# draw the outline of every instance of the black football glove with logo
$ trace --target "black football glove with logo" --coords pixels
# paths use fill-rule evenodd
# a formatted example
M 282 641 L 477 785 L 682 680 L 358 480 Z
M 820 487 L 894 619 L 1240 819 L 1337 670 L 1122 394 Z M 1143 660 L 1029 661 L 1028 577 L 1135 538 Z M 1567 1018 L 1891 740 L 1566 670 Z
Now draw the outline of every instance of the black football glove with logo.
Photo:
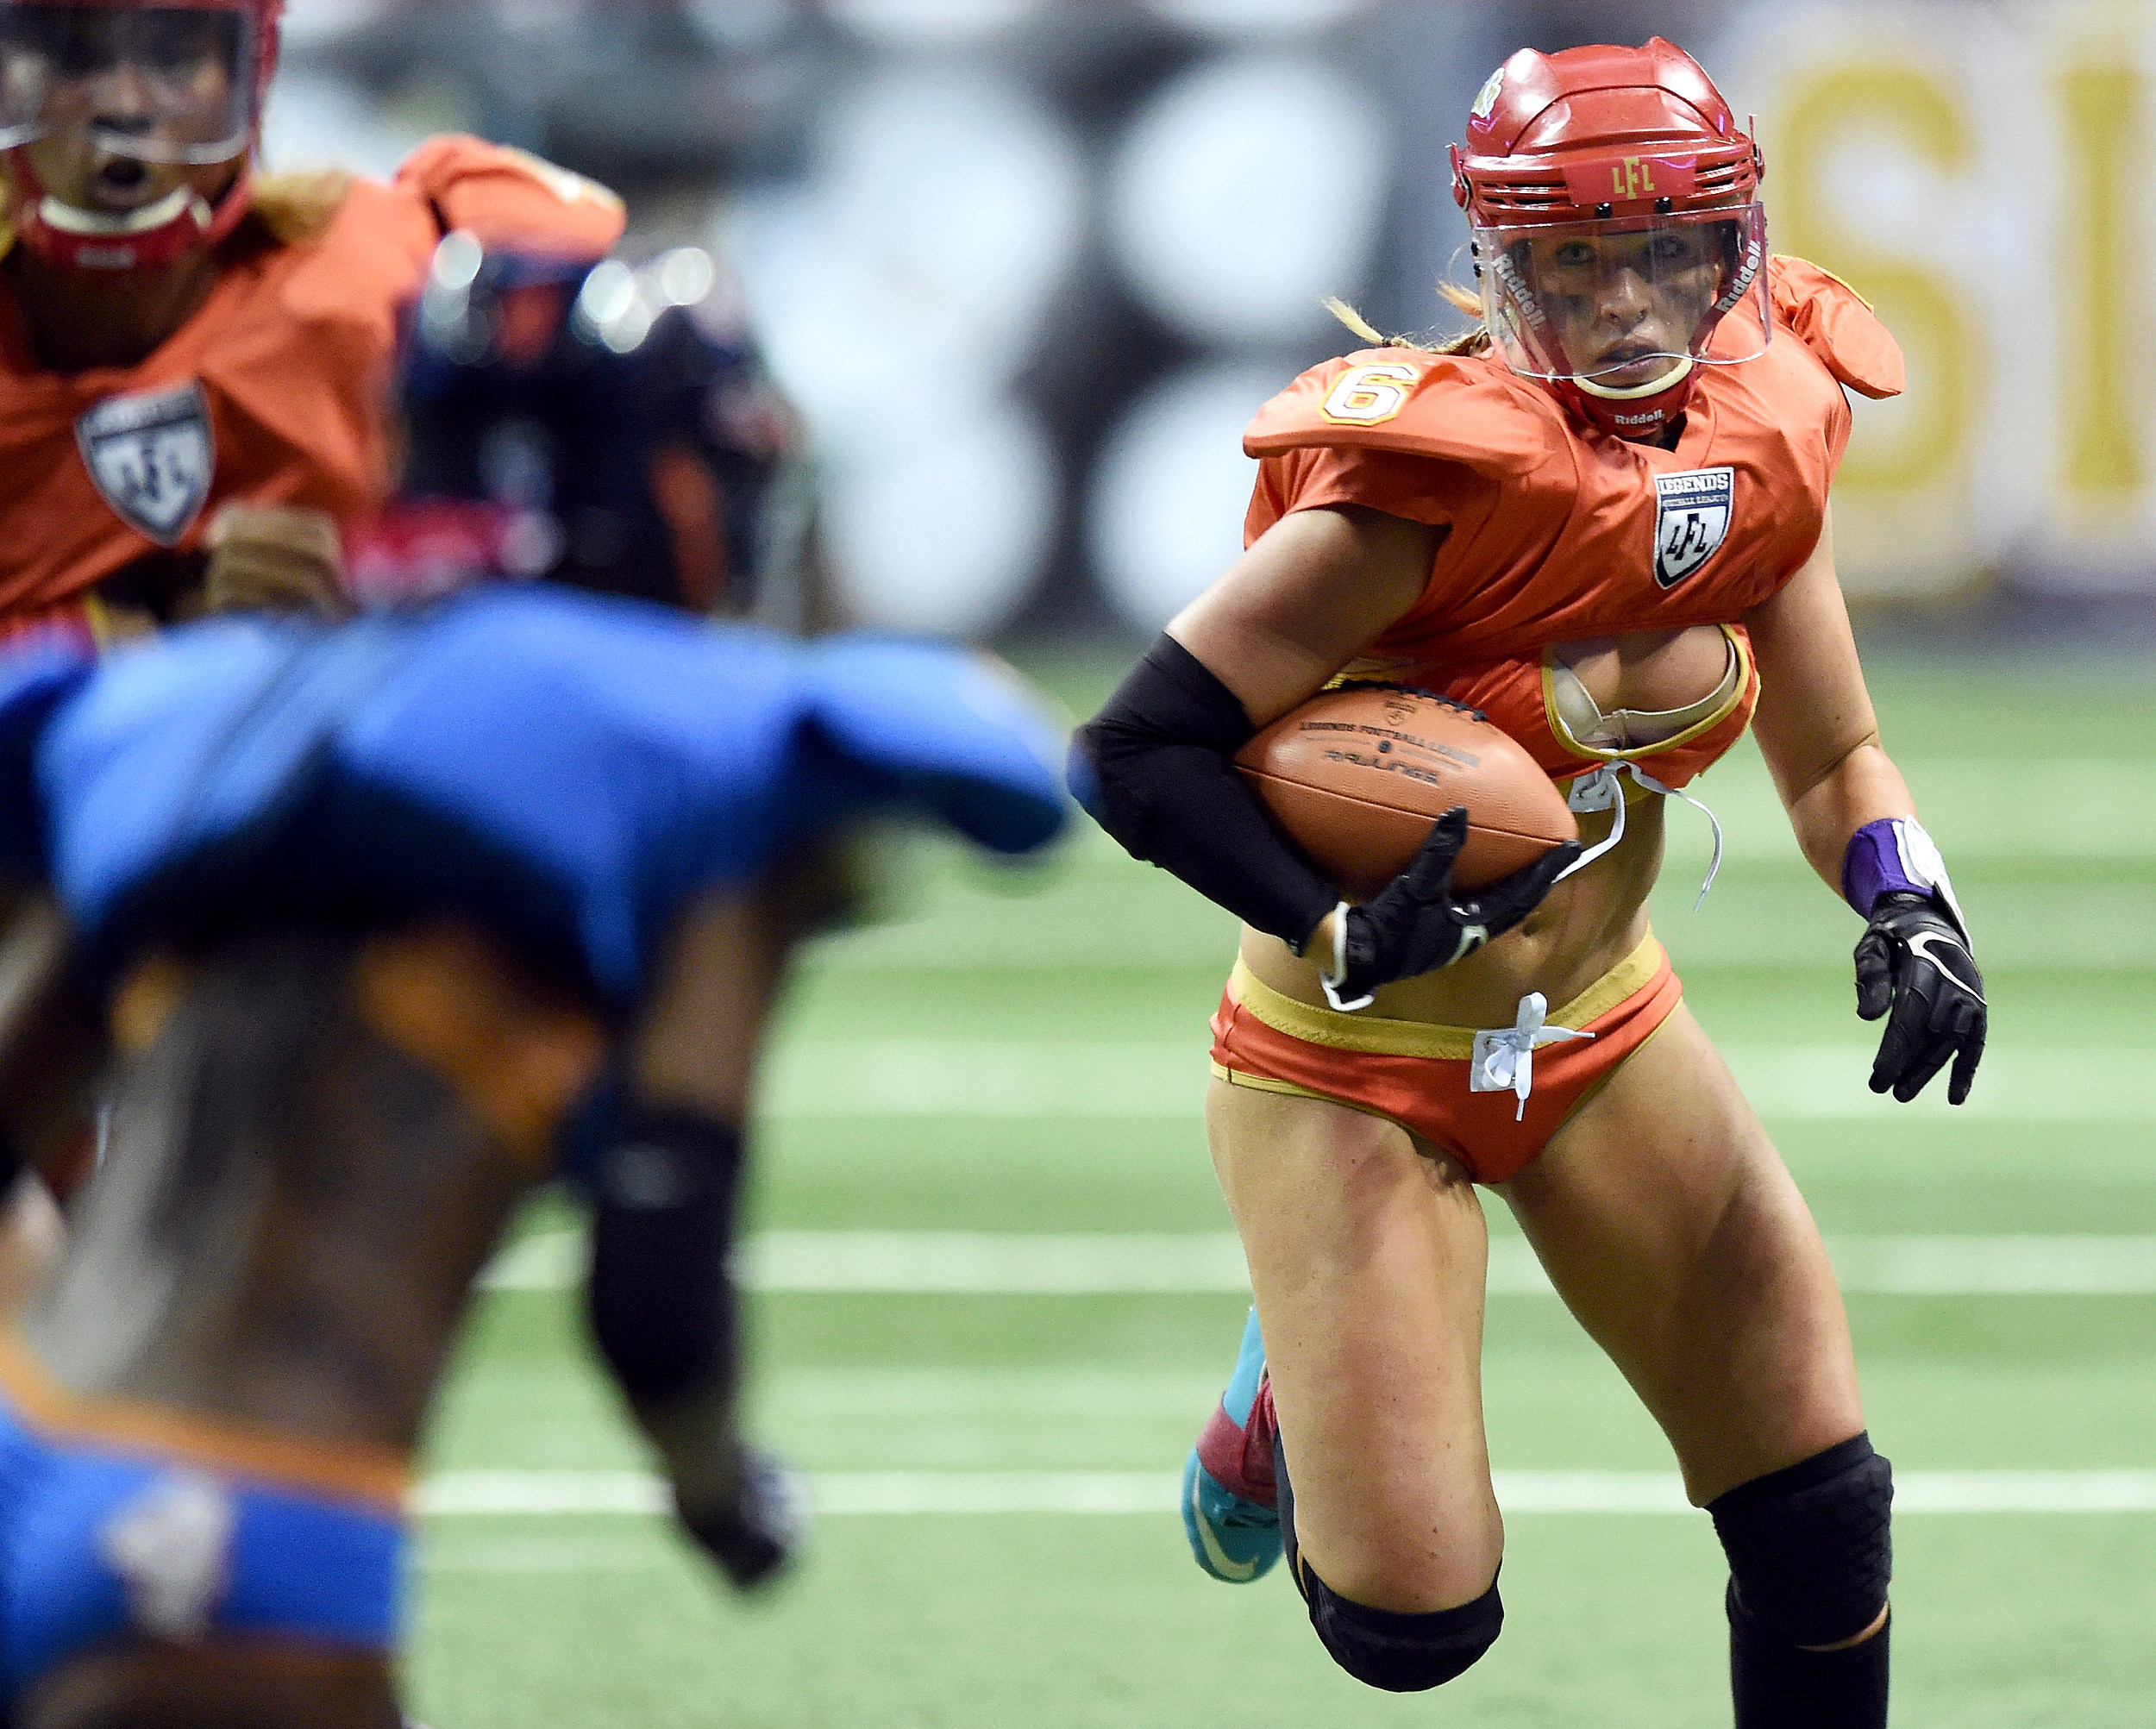
M 1338 957 L 1344 964 L 1326 974 L 1326 990 L 1335 1008 L 1350 1012 L 1367 1005 L 1378 987 L 1451 966 L 1525 920 L 1581 854 L 1580 843 L 1570 841 L 1552 848 L 1529 867 L 1476 891 L 1455 892 L 1452 879 L 1457 861 L 1468 839 L 1469 820 L 1466 808 L 1456 805 L 1436 822 L 1413 862 L 1369 902 L 1346 909 Z
M 1910 1102 L 1952 1057 L 1948 1099 L 1956 1106 L 1966 1100 L 1984 1047 L 1989 1018 L 1983 982 L 1965 937 L 1950 914 L 1928 896 L 1895 892 L 1880 897 L 1854 954 L 1858 1015 L 1866 1022 L 1888 1018 L 1870 1081 L 1871 1091 Z

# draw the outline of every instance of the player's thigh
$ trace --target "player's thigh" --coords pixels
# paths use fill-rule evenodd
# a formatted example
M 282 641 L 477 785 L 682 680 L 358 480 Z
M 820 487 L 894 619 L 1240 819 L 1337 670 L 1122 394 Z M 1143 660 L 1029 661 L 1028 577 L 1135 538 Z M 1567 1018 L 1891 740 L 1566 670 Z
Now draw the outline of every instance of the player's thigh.
M 1668 1434 L 1697 1503 L 1851 1438 L 1864 1426 L 1846 1311 L 1811 1213 L 1733 1076 L 1683 1005 L 1504 1192 L 1565 1302 L 1625 1374 Z
M 17 1706 L 11 1729 L 403 1729 L 392 1668 L 385 1657 L 329 1653 L 272 1644 L 179 1645 L 130 1641 L 82 1654 L 40 1682 Z
M 1445 1160 L 1423 1156 L 1397 1125 L 1338 1105 L 1214 1081 L 1207 1115 L 1216 1168 L 1246 1250 L 1294 1494 L 1296 1539 L 1307 1563 L 1335 1591 L 1375 1607 L 1416 1613 L 1468 1603 L 1488 1589 L 1501 1550 L 1501 1528 L 1489 1482 L 1478 1377 L 1488 1241 L 1480 1202 L 1465 1175 Z

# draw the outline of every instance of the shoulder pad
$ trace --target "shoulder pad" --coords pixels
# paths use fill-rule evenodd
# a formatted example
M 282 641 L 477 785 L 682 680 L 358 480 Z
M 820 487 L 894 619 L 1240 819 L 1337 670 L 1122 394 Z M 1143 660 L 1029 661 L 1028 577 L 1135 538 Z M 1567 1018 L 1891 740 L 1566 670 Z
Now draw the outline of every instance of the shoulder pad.
M 625 210 L 620 199 L 606 188 L 526 152 L 463 135 L 445 135 L 430 140 L 414 152 L 398 172 L 397 185 L 424 199 L 437 210 L 445 230 L 469 230 L 488 248 L 596 260 L 612 250 L 625 229 Z
M 1769 280 L 1776 313 L 1842 384 L 1873 399 L 1898 396 L 1906 387 L 1905 365 L 1900 346 L 1865 300 L 1833 273 L 1799 258 L 1778 254 L 1770 260 Z
M 1314 366 L 1263 407 L 1244 435 L 1244 450 L 1255 459 L 1307 448 L 1360 448 L 1416 454 L 1459 463 L 1491 475 L 1523 473 L 1538 466 L 1550 454 L 1554 438 L 1562 439 L 1561 413 L 1554 401 L 1486 357 L 1448 355 L 1410 348 L 1365 349 Z
M 813 721 L 827 743 L 906 802 L 939 817 L 984 848 L 1012 855 L 1044 847 L 1063 830 L 1069 812 L 1062 774 L 1065 741 L 1042 700 L 1017 675 L 988 657 L 946 647 L 841 635 L 797 649 Z

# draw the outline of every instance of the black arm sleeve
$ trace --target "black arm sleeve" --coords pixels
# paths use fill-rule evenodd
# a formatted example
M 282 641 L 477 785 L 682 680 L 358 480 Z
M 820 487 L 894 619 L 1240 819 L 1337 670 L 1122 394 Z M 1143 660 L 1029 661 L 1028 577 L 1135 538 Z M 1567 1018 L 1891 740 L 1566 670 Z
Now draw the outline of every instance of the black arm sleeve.
M 730 1385 L 736 1372 L 736 1303 L 728 1269 L 743 1156 L 743 1136 L 739 1127 L 684 1112 L 631 1106 L 598 1163 L 587 1305 L 592 1337 L 621 1388 L 638 1406 L 659 1404 L 720 1381 Z
M 1073 742 L 1069 779 L 1076 799 L 1129 853 L 1168 871 L 1247 923 L 1300 949 L 1342 897 L 1274 828 L 1232 760 L 1255 732 L 1238 699 L 1201 661 L 1164 634 Z

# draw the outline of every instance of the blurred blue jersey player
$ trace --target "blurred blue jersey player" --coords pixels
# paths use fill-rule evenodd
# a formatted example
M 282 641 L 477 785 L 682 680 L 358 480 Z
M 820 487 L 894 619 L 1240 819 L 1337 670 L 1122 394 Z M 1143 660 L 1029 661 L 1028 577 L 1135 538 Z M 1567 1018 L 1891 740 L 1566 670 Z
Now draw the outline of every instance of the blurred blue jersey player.
M 102 1072 L 109 1156 L 78 1208 L 64 1265 L 19 1327 L 0 1337 L 0 1695 L 13 1729 L 260 1725 L 393 1729 L 406 1470 L 470 1287 L 521 1197 L 567 1171 L 591 1197 L 592 1337 L 669 1475 L 682 1526 L 742 1585 L 783 1562 L 793 1529 L 782 1477 L 737 1438 L 733 1294 L 725 1272 L 758 1041 L 794 940 L 818 921 L 839 839 L 877 812 L 930 818 L 1001 854 L 1042 847 L 1063 824 L 1054 740 L 1008 676 L 962 653 L 843 637 L 804 646 L 620 600 L 505 586 L 341 626 L 232 619 L 189 628 L 96 665 L 48 652 L 0 664 L 0 864 L 12 911 L 0 959 L 0 1132 L 9 1161 L 39 1162 L 69 1138 Z

